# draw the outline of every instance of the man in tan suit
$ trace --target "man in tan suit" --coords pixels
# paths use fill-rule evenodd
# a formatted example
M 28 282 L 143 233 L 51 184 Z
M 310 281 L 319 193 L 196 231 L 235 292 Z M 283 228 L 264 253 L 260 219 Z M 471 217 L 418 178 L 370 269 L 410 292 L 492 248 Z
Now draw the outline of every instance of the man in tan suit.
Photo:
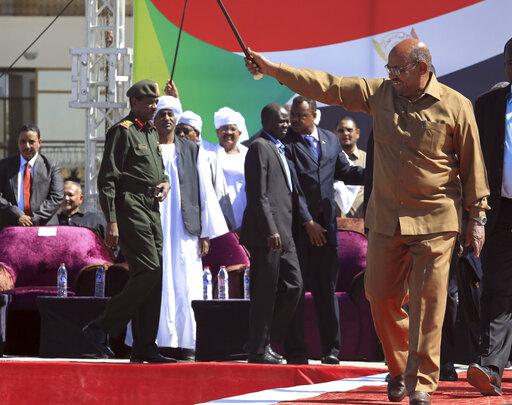
M 471 102 L 452 89 L 438 82 L 433 72 L 430 52 L 425 44 L 411 37 L 399 43 L 391 50 L 386 67 L 390 76 L 388 80 L 345 77 L 337 77 L 321 71 L 294 68 L 273 63 L 253 51 L 245 63 L 252 74 L 259 72 L 274 77 L 294 91 L 327 104 L 338 104 L 349 110 L 366 112 L 373 117 L 374 139 L 374 173 L 373 188 L 366 217 L 366 225 L 369 229 L 368 262 L 365 279 L 366 294 L 370 302 L 376 329 L 382 343 L 391 377 L 388 387 L 388 400 L 399 403 L 408 393 L 411 405 L 430 404 L 430 393 L 437 389 L 441 332 L 445 307 L 450 257 L 460 227 L 462 207 L 470 212 L 466 239 L 478 256 L 484 241 L 484 227 L 489 189 Z M 409 315 L 402 308 L 407 301 L 409 305 Z

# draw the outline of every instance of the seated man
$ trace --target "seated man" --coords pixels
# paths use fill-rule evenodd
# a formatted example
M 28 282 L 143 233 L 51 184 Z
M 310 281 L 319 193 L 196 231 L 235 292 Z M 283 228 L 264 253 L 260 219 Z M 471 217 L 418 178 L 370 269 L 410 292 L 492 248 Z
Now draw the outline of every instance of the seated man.
M 93 230 L 103 239 L 105 239 L 106 222 L 102 214 L 90 211 L 84 211 L 80 209 L 84 201 L 81 185 L 73 181 L 66 181 L 64 184 L 64 199 L 62 203 L 61 209 L 58 215 L 58 221 L 60 225 L 66 225 L 86 227 Z
M 63 181 L 59 165 L 38 153 L 42 143 L 39 127 L 31 124 L 23 126 L 19 132 L 18 141 L 19 155 L 6 158 L 0 161 L 0 227 L 16 225 L 25 226 L 54 225 L 58 223 L 56 213 L 63 198 Z

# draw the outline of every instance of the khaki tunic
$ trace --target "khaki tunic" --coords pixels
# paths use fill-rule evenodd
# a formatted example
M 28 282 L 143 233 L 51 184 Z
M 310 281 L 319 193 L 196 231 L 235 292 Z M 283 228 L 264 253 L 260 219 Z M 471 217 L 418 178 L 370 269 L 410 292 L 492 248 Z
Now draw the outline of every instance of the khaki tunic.
M 372 231 L 392 236 L 399 225 L 402 235 L 417 235 L 442 232 L 460 232 L 462 200 L 471 217 L 481 215 L 488 207 L 486 198 L 490 193 L 480 146 L 478 132 L 471 102 L 459 93 L 437 81 L 433 73 L 422 96 L 413 101 L 395 94 L 390 80 L 347 77 L 338 77 L 318 70 L 297 69 L 281 64 L 276 79 L 298 93 L 327 104 L 338 104 L 351 111 L 361 111 L 372 115 L 375 143 L 373 188 L 364 224 Z

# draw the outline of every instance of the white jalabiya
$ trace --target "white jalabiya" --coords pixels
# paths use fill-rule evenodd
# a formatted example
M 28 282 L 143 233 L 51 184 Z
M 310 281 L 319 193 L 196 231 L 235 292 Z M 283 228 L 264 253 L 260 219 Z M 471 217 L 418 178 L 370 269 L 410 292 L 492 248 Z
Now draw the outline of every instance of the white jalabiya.
M 202 224 L 202 236 L 206 235 L 211 239 L 226 234 L 229 230 L 223 215 L 218 199 L 217 193 L 213 181 L 212 167 L 211 160 L 217 158 L 214 154 L 206 150 L 201 146 L 199 149 L 197 166 L 199 175 L 199 185 L 206 198 L 201 201 L 202 207 L 202 212 L 201 216 Z
M 166 200 L 160 204 L 160 210 L 163 232 L 163 263 L 162 298 L 157 343 L 159 347 L 178 347 L 194 349 L 196 329 L 193 311 L 191 307 L 191 300 L 202 299 L 202 265 L 198 250 L 198 237 L 189 234 L 184 225 L 181 208 L 181 200 L 175 144 L 161 144 L 165 171 L 170 181 L 170 192 Z M 204 200 L 203 194 L 200 200 Z
M 238 142 L 237 146 L 239 153 L 227 154 L 222 146 L 217 146 L 217 156 L 223 170 L 231 203 L 233 210 L 235 225 L 235 229 L 240 228 L 242 222 L 243 214 L 247 204 L 245 189 L 244 163 L 248 148 Z
M 190 234 L 184 226 L 181 208 L 181 198 L 175 144 L 161 144 L 165 172 L 169 176 L 170 186 L 170 192 L 167 198 L 160 205 L 160 210 L 163 233 L 163 261 L 162 298 L 157 343 L 161 347 L 177 347 L 195 349 L 196 326 L 191 304 L 192 300 L 202 299 L 202 262 L 199 254 L 198 237 Z M 202 238 L 207 236 L 211 238 L 224 234 L 228 231 L 213 188 L 209 181 L 203 181 L 204 165 L 198 156 L 199 183 L 201 206 L 201 216 Z M 131 328 L 128 328 L 126 342 L 130 346 L 132 342 Z
M 361 186 L 350 185 L 346 185 L 343 181 L 334 181 L 334 199 L 340 210 L 343 214 L 347 214 L 350 210 L 353 205 L 356 198 L 359 192 Z M 345 152 L 343 152 L 347 158 L 350 165 L 353 166 L 354 164 L 348 157 Z

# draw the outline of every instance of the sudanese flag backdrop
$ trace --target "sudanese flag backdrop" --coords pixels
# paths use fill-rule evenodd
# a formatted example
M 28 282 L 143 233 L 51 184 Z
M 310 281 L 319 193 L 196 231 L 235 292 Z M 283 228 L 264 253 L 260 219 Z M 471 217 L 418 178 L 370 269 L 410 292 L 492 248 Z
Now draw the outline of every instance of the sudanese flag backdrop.
M 386 77 L 384 66 L 390 49 L 400 40 L 413 35 L 429 45 L 438 76 L 453 74 L 501 54 L 506 40 L 512 36 L 512 0 L 432 0 L 420 2 L 404 0 L 224 0 L 225 5 L 248 47 L 263 53 L 274 61 L 302 67 L 322 69 L 338 75 L 372 77 Z M 175 74 L 175 81 L 179 89 L 184 109 L 192 110 L 201 115 L 204 121 L 203 134 L 206 139 L 214 140 L 213 113 L 222 106 L 228 106 L 242 113 L 246 119 L 250 134 L 260 129 L 259 116 L 262 106 L 270 102 L 287 103 L 295 94 L 269 77 L 255 82 L 245 68 L 241 51 L 215 0 L 189 0 Z M 162 87 L 170 75 L 184 0 L 135 0 L 134 13 L 135 24 L 134 45 L 134 80 L 150 78 L 159 82 Z M 503 79 L 497 76 L 495 82 Z

